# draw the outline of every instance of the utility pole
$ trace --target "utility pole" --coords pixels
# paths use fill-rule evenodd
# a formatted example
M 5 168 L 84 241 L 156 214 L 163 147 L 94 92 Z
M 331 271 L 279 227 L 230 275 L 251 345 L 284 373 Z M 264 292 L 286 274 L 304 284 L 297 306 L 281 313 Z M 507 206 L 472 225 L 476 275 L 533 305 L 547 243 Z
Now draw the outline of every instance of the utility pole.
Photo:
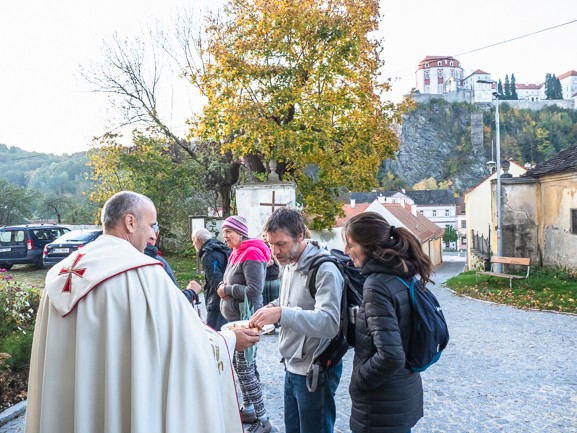
M 496 108 L 495 113 L 496 135 L 496 155 L 497 187 L 496 196 L 497 230 L 496 229 L 497 237 L 497 256 L 502 256 L 502 240 L 501 201 L 501 166 L 500 143 L 499 107 L 499 99 L 502 95 L 497 92 L 494 92 L 495 102 Z M 496 267 L 496 272 L 502 272 L 502 265 L 497 262 Z

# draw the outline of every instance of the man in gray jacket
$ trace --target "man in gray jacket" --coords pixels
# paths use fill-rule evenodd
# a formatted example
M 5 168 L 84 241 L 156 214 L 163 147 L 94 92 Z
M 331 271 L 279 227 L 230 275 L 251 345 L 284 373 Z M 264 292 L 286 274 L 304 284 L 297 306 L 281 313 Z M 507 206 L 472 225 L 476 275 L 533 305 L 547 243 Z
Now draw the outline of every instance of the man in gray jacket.
M 312 362 L 328 345 L 331 339 L 338 333 L 340 321 L 340 308 L 344 282 L 342 275 L 333 263 L 327 262 L 320 265 L 316 278 L 316 296 L 312 296 L 308 288 L 308 276 L 310 265 L 316 256 L 330 253 L 305 239 L 306 227 L 300 213 L 293 209 L 279 208 L 270 216 L 263 230 L 266 234 L 273 255 L 280 265 L 284 266 L 278 299 L 258 310 L 250 320 L 250 326 L 262 327 L 268 324 L 280 323 L 279 350 L 284 359 L 285 366 L 284 405 L 284 418 L 286 433 L 329 433 L 333 432 L 336 415 L 334 396 L 339 383 L 342 370 L 342 361 L 320 373 L 317 388 L 311 391 L 307 385 L 307 375 L 313 370 Z

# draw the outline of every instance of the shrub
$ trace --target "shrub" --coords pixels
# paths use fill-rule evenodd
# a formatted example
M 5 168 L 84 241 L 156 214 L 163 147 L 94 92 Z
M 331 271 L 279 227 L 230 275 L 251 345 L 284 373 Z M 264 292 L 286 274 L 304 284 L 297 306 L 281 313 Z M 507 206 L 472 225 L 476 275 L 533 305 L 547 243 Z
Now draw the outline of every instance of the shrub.
M 28 368 L 28 362 L 30 355 L 32 337 L 40 296 L 40 292 L 37 288 L 17 283 L 12 276 L 4 269 L 0 269 L 0 353 L 6 353 L 11 356 L 4 361 L 6 366 L 14 370 L 24 369 Z

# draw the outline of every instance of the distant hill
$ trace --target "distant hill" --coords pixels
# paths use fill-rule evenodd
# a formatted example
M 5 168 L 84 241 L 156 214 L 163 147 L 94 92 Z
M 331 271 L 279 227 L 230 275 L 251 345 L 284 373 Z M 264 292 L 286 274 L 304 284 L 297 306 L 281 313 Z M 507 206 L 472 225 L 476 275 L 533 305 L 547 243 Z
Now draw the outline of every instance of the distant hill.
M 67 194 L 77 197 L 82 197 L 82 193 L 89 190 L 90 182 L 88 178 L 89 168 L 87 164 L 88 159 L 86 151 L 72 154 L 58 155 L 36 152 L 29 152 L 14 146 L 10 147 L 0 143 L 0 178 L 24 188 L 42 191 L 45 195 L 56 196 Z

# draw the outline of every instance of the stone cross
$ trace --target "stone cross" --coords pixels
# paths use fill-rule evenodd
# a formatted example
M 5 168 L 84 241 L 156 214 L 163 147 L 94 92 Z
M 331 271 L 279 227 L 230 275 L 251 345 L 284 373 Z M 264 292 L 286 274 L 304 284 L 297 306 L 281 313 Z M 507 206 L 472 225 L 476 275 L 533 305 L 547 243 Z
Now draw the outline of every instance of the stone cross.
M 261 206 L 272 206 L 272 210 L 271 213 L 274 212 L 275 208 L 275 206 L 278 207 L 286 207 L 286 204 L 276 203 L 275 202 L 275 192 L 277 192 L 273 190 L 272 193 L 272 198 L 271 203 L 260 203 Z

